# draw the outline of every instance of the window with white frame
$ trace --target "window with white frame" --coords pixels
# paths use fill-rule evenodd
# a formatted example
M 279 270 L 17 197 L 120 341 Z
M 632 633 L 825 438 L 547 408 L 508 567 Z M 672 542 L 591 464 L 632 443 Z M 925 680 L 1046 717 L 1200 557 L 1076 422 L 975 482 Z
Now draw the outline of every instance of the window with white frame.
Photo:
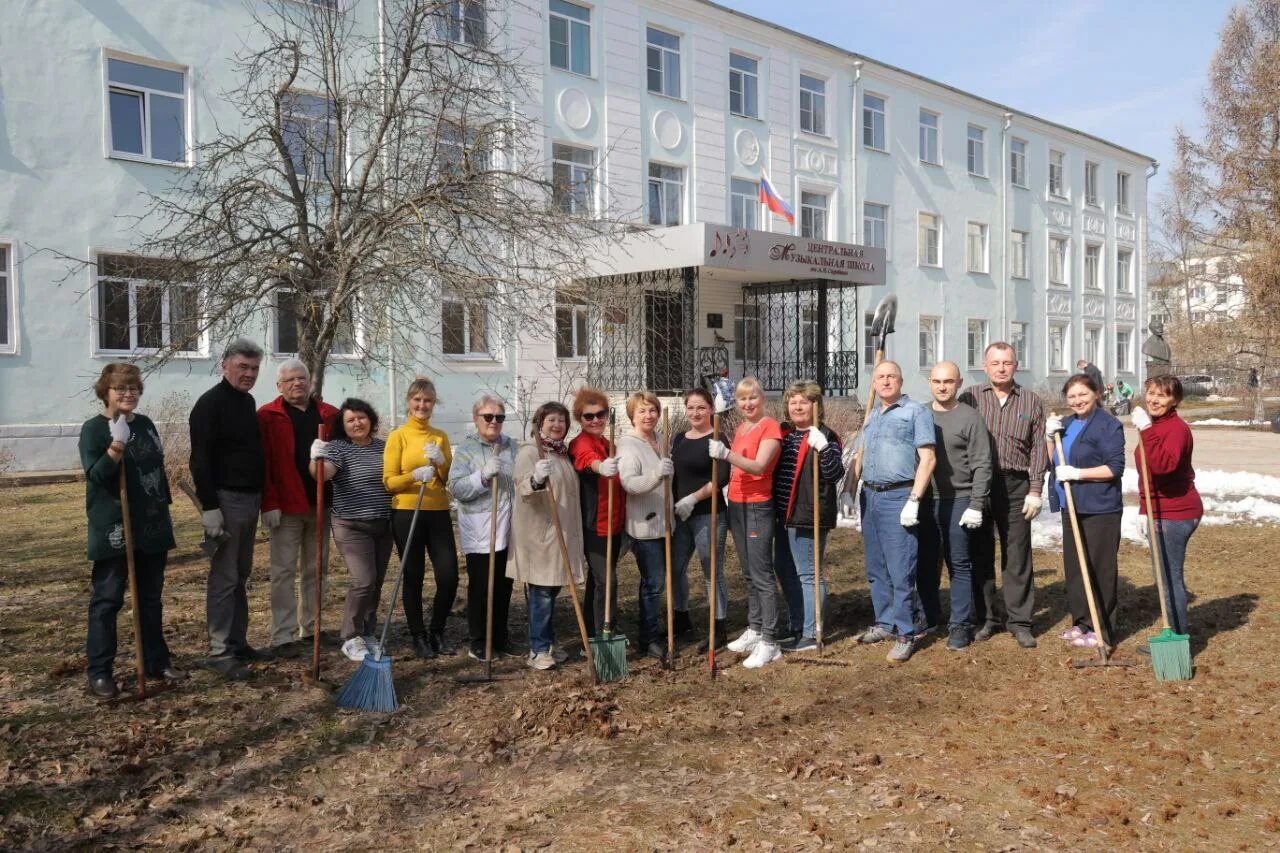
M 987 273 L 989 269 L 988 258 L 988 241 L 989 229 L 987 224 L 970 221 L 966 225 L 966 262 L 968 272 Z
M 1084 170 L 1084 186 L 1085 204 L 1095 207 L 1099 205 L 1098 192 L 1098 179 L 1099 167 L 1097 163 L 1091 162 L 1086 162 Z
M 13 275 L 10 264 L 12 256 L 12 249 L 10 245 L 0 244 L 0 353 L 12 353 L 16 351 L 16 305 L 13 284 Z
M 1127 293 L 1132 292 L 1132 269 L 1133 251 L 1128 249 L 1117 249 L 1116 258 L 1116 290 L 1120 293 Z
M 983 367 L 984 354 L 988 341 L 988 321 L 984 319 L 968 319 L 967 324 L 967 366 L 971 369 L 977 369 Z
M 286 288 L 275 288 L 274 293 L 274 330 L 273 353 L 280 355 L 296 355 L 299 350 L 300 331 L 306 321 L 306 310 L 299 302 L 293 290 Z M 351 356 L 355 354 L 356 336 L 356 324 L 354 315 L 342 318 L 330 347 L 330 354 L 336 356 Z M 326 304 L 325 309 L 327 316 L 328 308 Z M 317 298 L 324 298 L 322 293 Z
M 825 81 L 819 78 L 805 74 L 800 74 L 799 91 L 800 115 L 800 127 L 802 131 L 820 135 L 826 135 Z
M 918 264 L 922 266 L 932 266 L 936 267 L 941 265 L 940 251 L 941 241 L 941 228 L 940 217 L 934 213 L 918 213 Z
M 883 204 L 868 202 L 864 202 L 863 217 L 863 228 L 862 243 L 867 246 L 887 249 L 888 225 L 888 206 Z
M 1014 229 L 1011 234 L 1010 269 L 1010 277 L 1023 278 L 1029 278 L 1030 262 L 1030 232 Z
M 865 91 L 862 100 L 863 132 L 863 143 L 865 147 L 883 151 L 886 150 L 886 98 Z
M 589 216 L 593 214 L 595 192 L 594 179 L 596 154 L 594 150 L 553 142 L 552 151 L 553 160 L 552 165 L 553 203 L 567 214 Z
M 1070 357 L 1069 346 L 1069 323 L 1049 323 L 1047 341 L 1048 347 L 1047 353 L 1050 371 L 1065 371 Z
M 437 37 L 446 42 L 476 46 L 483 46 L 486 41 L 486 19 L 485 0 L 444 0 L 437 11 Z
M 445 288 L 441 302 L 442 336 L 442 350 L 445 355 L 456 356 L 475 356 L 492 357 L 489 316 L 485 306 L 473 304 L 463 299 L 454 291 Z
M 817 239 L 827 239 L 828 212 L 829 196 L 824 193 L 801 191 L 801 200 L 800 236 Z
M 1010 343 L 1013 348 L 1015 357 L 1020 367 L 1028 364 L 1027 358 L 1029 342 L 1030 324 L 1026 322 L 1016 322 L 1011 322 L 1011 330 Z
M 730 189 L 730 224 L 736 228 L 756 229 L 758 225 L 759 203 L 759 184 L 754 181 L 736 178 L 732 178 Z
M 985 151 L 985 128 L 973 125 L 968 125 L 967 134 L 967 166 L 969 174 L 986 177 Z
M 185 163 L 187 159 L 186 77 L 184 71 L 142 62 L 113 57 L 107 57 L 108 136 L 110 155 L 162 163 Z
M 739 303 L 735 305 L 734 320 L 734 359 L 738 361 L 753 361 L 759 358 L 760 324 L 759 308 L 757 304 L 743 304 Z
M 683 211 L 683 197 L 684 177 L 682 167 L 650 162 L 648 169 L 648 220 L 651 225 L 670 226 L 680 225 Z
M 1102 331 L 1101 327 L 1095 326 L 1090 326 L 1085 328 L 1084 343 L 1084 352 L 1083 356 L 1090 364 L 1101 365 L 1102 345 Z
M 1101 265 L 1101 246 L 1097 244 L 1086 244 L 1084 256 L 1084 284 L 1087 289 L 1102 290 L 1102 282 L 1100 277 Z
M 340 168 L 337 149 L 338 129 L 333 102 L 321 96 L 298 92 L 289 92 L 281 99 L 281 134 L 290 158 L 290 165 L 295 176 L 318 182 L 327 182 L 333 169 Z
M 941 349 L 941 317 L 920 315 L 919 320 L 918 347 L 918 367 L 922 370 L 930 370 L 938 362 Z
M 1027 187 L 1027 141 L 1014 137 L 1010 141 L 1010 152 L 1009 175 L 1010 183 L 1016 186 Z
M 1116 343 L 1116 372 L 1128 373 L 1133 371 L 1132 337 L 1132 329 L 1116 329 L 1115 335 Z
M 167 348 L 190 354 L 201 350 L 201 338 L 198 291 L 195 286 L 181 282 L 181 269 L 170 262 L 125 255 L 103 254 L 97 257 L 97 349 L 102 352 L 154 352 Z
M 940 118 L 937 113 L 922 108 L 919 112 L 919 159 L 925 163 L 935 165 L 940 164 L 939 136 L 939 126 Z
M 729 108 L 731 113 L 750 118 L 759 118 L 758 99 L 759 82 L 758 69 L 758 60 L 732 51 L 729 56 Z
M 1117 212 L 1126 215 L 1131 213 L 1130 200 L 1130 174 L 1123 172 L 1117 172 L 1116 179 L 1116 204 Z
M 589 357 L 588 313 L 586 304 L 581 300 L 557 293 L 555 315 L 556 356 L 562 359 L 580 359 Z
M 872 370 L 875 364 L 876 354 L 876 336 L 872 334 L 872 330 L 874 319 L 874 311 L 868 311 L 864 313 L 863 324 L 863 364 L 868 371 Z
M 1049 280 L 1051 284 L 1065 285 L 1069 284 L 1069 238 L 1050 235 L 1049 240 Z
M 679 98 L 681 93 L 680 76 L 680 40 L 678 36 L 653 27 L 646 27 L 647 84 L 648 91 L 674 98 Z
M 1065 156 L 1064 152 L 1050 149 L 1049 156 L 1048 187 L 1049 195 L 1058 198 L 1065 198 Z
M 591 75 L 591 9 L 565 0 L 549 0 L 549 26 L 550 60 L 553 67 L 584 75 Z

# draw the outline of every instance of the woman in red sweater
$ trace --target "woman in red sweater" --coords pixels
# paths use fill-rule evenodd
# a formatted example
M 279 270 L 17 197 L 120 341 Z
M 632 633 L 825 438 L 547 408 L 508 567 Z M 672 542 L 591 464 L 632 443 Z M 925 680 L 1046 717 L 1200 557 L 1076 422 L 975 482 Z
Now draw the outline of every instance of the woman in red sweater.
M 1203 512 L 1201 498 L 1194 484 L 1195 473 L 1192 464 L 1193 438 L 1189 426 L 1175 410 L 1183 398 L 1182 384 L 1174 375 L 1148 377 L 1144 385 L 1147 410 L 1135 406 L 1130 418 L 1138 433 L 1150 468 L 1151 500 L 1166 578 L 1166 601 L 1172 628 L 1178 633 L 1187 634 L 1187 594 L 1184 579 L 1184 566 L 1187 544 L 1200 522 Z M 1141 513 L 1146 514 L 1145 480 L 1140 457 L 1135 449 Z

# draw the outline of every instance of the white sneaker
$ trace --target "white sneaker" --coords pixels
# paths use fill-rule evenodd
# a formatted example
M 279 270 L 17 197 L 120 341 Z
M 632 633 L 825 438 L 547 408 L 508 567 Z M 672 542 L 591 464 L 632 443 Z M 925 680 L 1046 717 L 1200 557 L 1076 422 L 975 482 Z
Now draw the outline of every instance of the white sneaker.
M 743 663 L 744 668 L 760 668 L 783 657 L 778 644 L 760 641 L 756 644 L 751 654 Z
M 359 636 L 355 636 L 344 642 L 341 649 L 342 653 L 350 660 L 356 662 L 363 661 L 365 657 L 369 654 L 369 650 L 363 637 Z
M 530 653 L 527 662 L 528 666 L 536 670 L 548 670 L 554 668 L 556 663 L 551 653 L 546 651 L 535 654 Z
M 762 635 L 758 632 L 752 629 L 748 628 L 736 639 L 730 642 L 727 646 L 728 650 L 737 653 L 750 652 L 756 648 L 760 641 Z

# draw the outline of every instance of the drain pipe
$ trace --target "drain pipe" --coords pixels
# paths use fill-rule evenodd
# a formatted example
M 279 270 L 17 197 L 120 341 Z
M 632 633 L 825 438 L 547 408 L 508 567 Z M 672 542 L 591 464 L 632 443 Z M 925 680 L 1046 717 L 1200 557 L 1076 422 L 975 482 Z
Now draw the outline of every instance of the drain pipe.
M 1012 112 L 1004 112 L 1001 139 L 1001 202 L 1002 206 L 1001 227 L 1001 269 L 1000 340 L 1008 342 L 1010 333 L 1008 319 L 1008 256 L 1011 231 L 1008 227 L 1008 190 L 1009 178 L 1008 174 L 1009 164 L 1008 137 L 1013 117 Z
M 388 356 L 387 360 L 388 414 L 387 423 L 393 428 L 398 425 L 397 414 L 398 404 L 397 393 L 395 343 L 395 325 L 391 310 L 388 308 L 387 317 L 388 329 L 387 340 Z M 384 111 L 389 111 L 389 87 L 387 65 L 386 13 L 385 0 L 378 0 L 377 8 L 378 42 L 378 61 Z M 385 175 L 385 153 L 380 156 L 380 171 Z
M 860 142 L 859 131 L 860 105 L 860 84 L 863 65 L 863 60 L 855 60 L 853 64 L 852 108 L 851 116 L 850 205 L 852 243 L 860 245 L 859 233 L 861 217 L 858 202 L 858 176 L 857 171 Z
M 1134 285 L 1135 303 L 1135 326 L 1143 329 L 1143 334 L 1149 333 L 1149 317 L 1146 281 L 1147 271 L 1147 257 L 1149 226 L 1148 204 L 1150 180 L 1158 173 L 1159 162 L 1153 160 L 1145 176 L 1142 227 L 1139 233 L 1138 260 L 1133 273 L 1135 277 Z M 1134 373 L 1145 379 L 1145 360 L 1142 355 L 1140 342 L 1136 333 L 1131 346 L 1138 344 L 1138 350 L 1134 357 Z

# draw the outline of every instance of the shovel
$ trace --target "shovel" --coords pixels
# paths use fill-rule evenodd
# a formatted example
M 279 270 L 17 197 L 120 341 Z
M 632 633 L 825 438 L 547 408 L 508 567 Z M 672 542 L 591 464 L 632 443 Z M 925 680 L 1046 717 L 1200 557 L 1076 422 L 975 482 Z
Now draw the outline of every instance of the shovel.
M 886 294 L 878 304 L 871 325 L 870 334 L 875 344 L 876 352 L 873 370 L 884 360 L 885 347 L 887 336 L 895 331 L 894 327 L 898 302 L 895 294 Z M 871 413 L 875 398 L 874 384 L 869 393 L 862 428 L 864 432 Z M 854 458 L 855 477 L 860 479 L 862 467 L 862 446 L 859 446 Z
M 222 532 L 216 537 L 210 537 L 206 532 L 199 546 L 202 553 L 207 557 L 212 558 L 222 543 L 229 539 L 229 534 Z M 178 483 L 179 490 L 183 492 L 190 500 L 194 506 L 198 515 L 203 512 L 203 508 L 192 484 L 184 480 Z

